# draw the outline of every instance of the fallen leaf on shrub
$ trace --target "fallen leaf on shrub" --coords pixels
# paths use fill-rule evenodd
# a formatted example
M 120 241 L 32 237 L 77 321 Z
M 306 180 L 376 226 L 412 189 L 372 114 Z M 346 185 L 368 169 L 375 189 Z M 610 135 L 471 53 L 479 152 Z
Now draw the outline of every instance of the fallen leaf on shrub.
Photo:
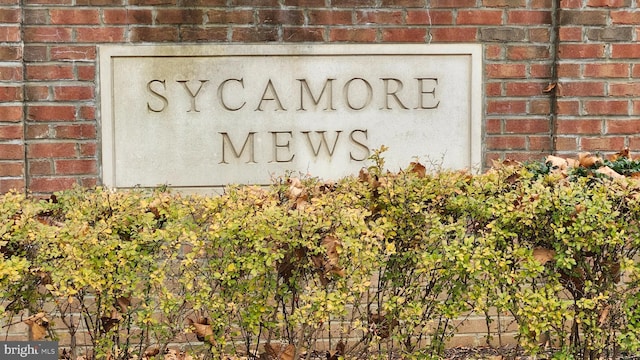
M 374 325 L 371 330 L 377 335 L 381 338 L 384 339 L 389 337 L 392 330 L 399 324 L 398 320 L 394 319 L 389 320 L 387 316 L 381 313 L 375 314 L 369 313 L 369 322 Z
M 610 307 L 608 304 L 601 312 L 599 318 L 599 325 L 602 326 L 605 324 L 608 318 L 610 311 Z
M 411 162 L 410 165 L 410 171 L 415 174 L 420 178 L 424 178 L 426 175 L 426 167 L 421 164 L 417 162 Z
M 552 260 L 556 254 L 554 250 L 538 247 L 540 248 L 535 248 L 533 251 L 533 258 L 542 265 L 544 265 L 548 262 Z
M 557 171 L 562 171 L 567 169 L 568 167 L 568 163 L 566 159 L 559 157 L 551 155 L 550 155 L 546 158 L 545 162 L 552 170 Z
M 578 161 L 580 166 L 585 167 L 590 167 L 603 164 L 603 159 L 593 154 L 583 152 L 578 154 Z
M 630 150 L 628 148 L 621 150 L 621 151 L 611 155 L 607 158 L 611 161 L 615 161 L 621 158 L 626 158 L 624 159 L 632 160 L 630 154 Z
M 345 275 L 343 269 L 339 265 L 339 251 L 342 247 L 339 240 L 333 236 L 325 236 L 322 241 L 321 245 L 326 248 L 328 261 L 327 259 L 325 266 L 325 271 L 329 272 L 336 275 L 343 277 Z
M 339 360 L 340 357 L 344 357 L 345 353 L 345 344 L 341 341 L 340 340 L 336 346 L 336 349 L 332 351 L 328 351 L 327 358 L 327 360 Z
M 29 328 L 30 336 L 30 340 L 41 340 L 46 336 L 47 330 L 46 330 L 49 324 L 49 320 L 45 316 L 45 312 L 40 313 L 36 314 L 25 319 L 23 321 Z
M 273 345 L 269 343 L 264 345 L 265 353 L 261 354 L 261 359 L 268 360 L 293 360 L 295 355 L 295 346 L 292 344 L 279 344 Z
M 204 318 L 205 319 L 199 319 L 195 321 L 191 319 L 188 319 L 189 325 L 194 329 L 196 336 L 199 341 L 205 341 L 211 344 L 214 344 L 213 330 L 211 325 L 208 323 L 208 319 Z
M 595 171 L 598 173 L 603 174 L 610 177 L 614 179 L 620 178 L 624 178 L 624 176 L 618 173 L 609 167 L 608 166 L 604 166 L 599 168 Z
M 129 297 L 119 297 L 116 301 L 117 305 L 119 306 L 120 310 L 122 313 L 126 313 L 129 306 L 130 306 L 131 302 L 131 298 Z
M 149 358 L 159 354 L 160 350 L 160 349 L 158 346 L 154 345 L 152 346 L 150 346 L 143 354 L 143 358 Z

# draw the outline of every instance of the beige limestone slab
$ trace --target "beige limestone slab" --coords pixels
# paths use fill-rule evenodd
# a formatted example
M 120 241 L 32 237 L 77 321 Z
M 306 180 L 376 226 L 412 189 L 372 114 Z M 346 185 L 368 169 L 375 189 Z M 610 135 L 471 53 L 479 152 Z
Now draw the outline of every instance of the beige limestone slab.
M 319 177 L 328 180 L 354 174 L 370 163 L 368 156 L 383 145 L 390 149 L 384 155 L 389 170 L 404 168 L 412 161 L 435 162 L 446 168 L 478 168 L 482 157 L 481 103 L 482 77 L 481 45 L 475 44 L 436 45 L 414 44 L 366 44 L 239 45 L 105 45 L 99 47 L 102 157 L 102 175 L 105 186 L 120 188 L 165 185 L 178 188 L 212 188 L 230 184 L 269 184 L 272 178 L 289 172 Z

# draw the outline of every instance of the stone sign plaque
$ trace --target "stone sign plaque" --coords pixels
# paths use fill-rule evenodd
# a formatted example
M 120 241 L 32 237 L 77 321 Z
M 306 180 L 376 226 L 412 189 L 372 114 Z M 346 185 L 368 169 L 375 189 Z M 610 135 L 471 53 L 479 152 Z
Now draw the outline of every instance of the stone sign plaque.
M 389 149 L 383 154 L 388 168 L 393 171 L 407 167 L 411 161 L 434 162 L 446 168 L 475 168 L 481 163 L 481 46 L 473 44 L 453 45 L 393 44 L 356 45 L 314 45 L 106 45 L 99 48 L 103 181 L 106 186 L 120 188 L 165 185 L 178 188 L 210 188 L 231 184 L 269 184 L 273 177 L 288 174 L 307 174 L 329 180 L 356 173 L 369 164 L 368 157 L 383 145 Z

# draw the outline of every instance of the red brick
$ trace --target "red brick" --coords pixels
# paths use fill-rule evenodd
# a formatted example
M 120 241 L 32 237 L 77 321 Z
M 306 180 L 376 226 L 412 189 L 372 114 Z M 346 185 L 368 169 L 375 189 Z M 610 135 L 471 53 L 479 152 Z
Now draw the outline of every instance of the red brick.
M 640 127 L 640 120 L 636 119 L 609 119 L 605 121 L 606 129 L 606 134 L 637 134 Z
M 309 25 L 348 25 L 353 24 L 352 11 L 338 10 L 311 9 L 308 11 Z
M 451 10 L 408 10 L 406 17 L 406 25 L 449 25 L 453 24 L 453 14 Z
M 547 133 L 550 131 L 549 120 L 545 119 L 506 119 L 505 122 L 505 133 L 524 134 Z
M 22 72 L 20 67 L 14 66 L 0 66 L 0 81 L 17 81 L 22 80 Z
M 543 83 L 527 81 L 525 82 L 510 82 L 506 83 L 506 96 L 532 96 L 539 95 L 543 94 L 543 90 L 547 85 L 547 83 Z
M 526 113 L 526 101 L 518 100 L 489 100 L 487 106 L 486 110 L 487 114 L 521 114 Z
M 23 162 L 12 162 L 0 161 L 0 177 L 18 177 L 23 175 L 24 167 Z
M 482 5 L 485 7 L 493 7 L 508 8 L 512 8 L 525 7 L 526 5 L 526 1 L 524 0 L 482 0 Z
M 486 143 L 487 149 L 496 150 L 511 150 L 520 149 L 524 150 L 526 147 L 525 138 L 521 136 L 487 136 Z
M 53 88 L 54 100 L 65 101 L 77 101 L 88 100 L 93 99 L 94 95 L 94 88 L 90 86 L 57 86 Z
M 559 30 L 559 40 L 565 42 L 577 42 L 582 41 L 582 30 L 583 28 L 578 26 L 574 27 L 570 27 L 566 26 L 568 27 L 561 27 Z
M 476 7 L 476 0 L 431 0 L 431 8 L 467 8 L 471 8 Z
M 427 29 L 421 28 L 394 28 L 390 29 L 386 28 L 382 30 L 382 42 L 424 42 L 426 38 L 427 34 Z
M 34 124 L 30 123 L 26 125 L 26 133 L 25 137 L 30 140 L 37 139 L 45 139 L 50 138 L 50 133 L 48 125 L 38 124 Z
M 20 46 L 14 45 L 1 45 L 0 43 L 0 61 L 15 61 L 20 60 L 20 59 L 22 55 L 22 49 Z
M 79 120 L 94 120 L 96 119 L 95 114 L 95 107 L 90 105 L 88 106 L 81 106 L 79 110 Z
M 75 9 L 54 9 L 50 10 L 50 15 L 51 23 L 55 25 L 98 25 L 100 22 L 98 9 Z
M 539 115 L 548 115 L 551 111 L 550 103 L 549 99 L 539 99 L 535 100 L 535 99 L 530 101 L 529 110 L 528 114 Z
M 502 45 L 485 45 L 485 57 L 488 59 L 496 60 L 504 58 L 503 57 L 503 51 L 504 49 Z
M 530 65 L 530 75 L 532 79 L 548 79 L 551 77 L 552 69 L 552 68 L 549 63 L 545 64 L 535 64 L 535 63 Z
M 25 184 L 24 179 L 0 179 L 0 193 L 6 193 L 13 190 L 19 191 L 23 191 L 25 187 Z
M 103 17 L 105 24 L 110 25 L 127 25 L 131 24 L 136 25 L 140 25 L 151 24 L 153 20 L 151 10 L 143 9 L 137 9 L 128 8 L 124 9 L 103 9 Z
M 557 101 L 557 113 L 560 115 L 580 115 L 580 105 L 579 101 L 573 100 L 562 100 L 562 99 Z
M 602 64 L 596 64 L 590 63 L 584 65 L 584 77 L 605 78 L 625 78 L 629 77 L 629 64 L 620 63 Z
M 605 44 L 560 44 L 558 51 L 560 58 L 565 59 L 579 59 L 596 58 L 600 58 L 604 57 Z
M 560 137 L 556 137 L 556 143 L 555 147 L 557 151 L 576 151 L 578 148 L 578 139 L 577 137 L 573 137 L 559 136 Z
M 595 151 L 618 150 L 624 148 L 625 141 L 624 137 L 600 137 L 596 138 L 581 138 L 580 141 L 581 149 L 584 151 Z
M 557 90 L 559 96 L 573 97 L 586 96 L 605 96 L 605 83 L 603 82 L 575 81 L 577 82 L 561 82 L 558 86 Z
M 23 140 L 23 129 L 22 125 L 10 124 L 12 125 L 0 125 L 0 140 Z
M 24 31 L 24 38 L 25 42 L 33 43 L 46 42 L 72 42 L 72 28 L 58 27 L 48 26 L 46 27 L 26 27 Z
M 596 119 L 558 119 L 556 123 L 557 133 L 562 134 L 571 134 L 588 135 L 592 135 L 601 134 L 602 130 L 602 120 Z
M 609 96 L 626 96 L 637 97 L 640 93 L 640 83 L 632 82 L 634 83 L 619 83 L 609 84 Z
M 49 14 L 48 9 L 42 8 L 24 8 L 23 13 L 23 23 L 30 25 L 44 25 L 48 24 L 48 16 Z
M 27 5 L 72 5 L 72 0 L 24 0 L 24 4 Z
M 20 35 L 21 30 L 19 26 L 3 26 L 1 27 L 0 28 L 0 42 L 17 42 L 21 40 L 21 33 Z
M 173 5 L 173 6 L 177 5 L 178 1 L 176 0 L 130 0 L 129 5 L 140 6 L 144 6 L 165 5 Z
M 486 122 L 485 126 L 485 130 L 487 134 L 501 134 L 502 132 L 502 121 L 498 119 L 487 119 Z
M 26 101 L 39 101 L 50 100 L 49 87 L 47 86 L 27 85 L 25 90 L 26 96 Z
M 28 80 L 70 80 L 74 78 L 73 69 L 71 64 L 58 65 L 26 64 L 26 75 Z
M 630 150 L 635 151 L 636 151 L 640 150 L 640 137 L 630 137 L 629 140 L 629 146 Z
M 518 10 L 512 10 L 507 13 L 507 23 L 510 24 L 531 25 L 540 24 L 551 25 L 551 11 L 540 11 Z
M 330 5 L 337 7 L 372 7 L 376 5 L 376 0 L 332 0 Z M 251 3 L 251 4 L 255 3 L 255 0 L 234 0 L 234 2 L 238 2 L 247 1 Z M 263 2 L 267 3 L 270 1 L 265 1 Z M 274 0 L 270 0 L 271 2 L 276 1 Z
M 5 104 L 0 104 L 0 121 L 5 122 L 17 122 L 22 120 L 22 106 L 9 105 Z
M 48 160 L 29 160 L 29 175 L 33 176 L 44 175 L 52 175 L 54 174 L 52 165 L 52 161 Z
M 0 23 L 8 24 L 9 23 L 20 23 L 21 19 L 21 9 L 19 8 L 0 8 Z
M 377 32 L 375 29 L 365 28 L 330 28 L 329 39 L 332 42 L 376 42 Z
M 227 29 L 224 27 L 180 27 L 180 38 L 184 41 L 204 42 L 219 41 L 226 41 L 227 37 Z
M 30 105 L 27 110 L 27 119 L 34 121 L 71 121 L 75 120 L 75 106 L 68 106 L 34 105 Z
M 75 125 L 58 125 L 53 128 L 54 136 L 57 139 L 96 139 L 96 128 L 95 124 L 77 124 Z
M 531 42 L 538 43 L 550 43 L 551 41 L 551 34 L 550 29 L 546 28 L 533 28 L 529 30 L 529 37 Z
M 528 136 L 529 147 L 528 147 L 530 151 L 550 152 L 552 148 L 552 140 L 550 136 Z
M 628 58 L 635 59 L 640 57 L 640 44 L 612 44 L 611 57 L 614 58 Z
M 415 8 L 424 7 L 425 5 L 425 0 L 382 0 L 382 6 L 385 7 L 396 7 L 411 8 Z
M 89 188 L 95 188 L 99 183 L 100 179 L 94 176 L 95 177 L 83 177 L 79 179 L 80 184 L 82 187 Z
M 179 38 L 178 35 L 178 29 L 174 27 L 135 27 L 130 30 L 130 41 L 135 42 L 177 42 Z
M 23 159 L 24 155 L 24 146 L 21 144 L 6 144 L 0 143 L 0 154 L 2 154 L 2 160 L 18 160 Z
M 243 42 L 274 42 L 279 40 L 278 28 L 274 26 L 259 26 L 261 27 L 241 28 L 232 28 L 232 41 Z
M 631 1 L 629 0 L 587 0 L 587 6 L 590 7 L 604 7 L 615 8 L 626 7 L 630 6 Z
M 35 193 L 50 193 L 64 190 L 72 188 L 76 183 L 76 179 L 67 177 L 57 178 L 59 177 L 45 178 L 35 177 L 30 180 L 29 185 L 29 190 Z
M 486 97 L 495 97 L 502 96 L 502 82 L 494 82 L 492 83 L 486 83 L 485 86 L 485 90 L 484 92 Z
M 97 165 L 95 160 L 87 160 L 75 159 L 73 160 L 55 160 L 54 163 L 55 169 L 55 173 L 61 175 L 68 175 L 91 174 L 95 174 L 97 169 Z
M 29 159 L 40 158 L 70 158 L 76 156 L 76 143 L 63 142 L 65 143 L 36 143 L 28 144 L 27 154 Z
M 372 24 L 370 23 L 389 25 L 399 25 L 403 23 L 403 11 L 382 11 L 377 9 L 375 10 L 363 10 L 355 12 L 356 24 Z
M 640 23 L 640 12 L 634 11 L 611 11 L 610 16 L 611 20 L 614 25 L 636 25 Z
M 82 27 L 76 29 L 77 37 L 77 42 L 93 42 L 91 43 L 99 42 L 121 42 L 125 40 L 125 29 L 121 27 L 112 27 L 90 28 L 86 28 Z
M 601 115 L 629 115 L 629 101 L 611 100 L 589 100 L 591 101 L 586 101 L 584 106 L 586 114 Z
M 50 51 L 51 56 L 51 60 L 96 60 L 96 46 L 51 46 Z
M 15 102 L 22 101 L 23 98 L 22 87 L 16 86 L 0 86 L 0 102 Z
M 203 24 L 204 20 L 204 14 L 202 10 L 196 9 L 183 9 L 185 8 L 172 9 L 171 8 L 165 9 L 161 8 L 156 10 L 156 22 L 159 24 Z
M 433 41 L 442 42 L 474 42 L 477 40 L 478 32 L 477 28 L 473 27 L 438 27 L 436 28 L 431 28 L 430 33 L 433 37 Z
M 93 143 L 81 143 L 80 145 L 79 143 L 80 151 L 80 156 L 95 156 L 97 153 L 97 144 Z
M 488 64 L 485 68 L 485 72 L 488 79 L 505 78 L 526 78 L 526 66 L 523 64 Z
M 77 68 L 78 76 L 78 80 L 92 81 L 95 80 L 95 67 L 94 65 L 82 66 L 78 65 Z
M 503 11 L 499 10 L 459 10 L 457 13 L 456 24 L 461 25 L 498 25 L 502 24 Z
M 549 59 L 549 50 L 547 46 L 533 46 L 511 46 L 507 47 L 507 57 L 509 60 L 513 60 L 517 61 L 522 60 L 530 60 Z
M 207 24 L 254 24 L 254 14 L 253 10 L 209 10 L 207 13 Z M 310 24 L 314 24 L 311 18 L 311 13 L 316 16 L 320 13 L 329 14 L 333 14 L 334 12 L 325 11 L 323 12 L 318 11 L 310 13 Z M 351 12 L 344 11 L 346 12 L 335 12 L 336 18 L 341 18 L 338 13 L 343 13 L 349 15 L 349 22 L 350 20 Z M 340 24 L 339 20 L 336 24 Z
M 581 71 L 581 66 L 580 64 L 568 63 L 560 63 L 562 64 L 558 64 L 557 71 L 558 76 L 560 77 L 575 78 L 580 77 Z
M 286 26 L 288 27 L 283 27 L 283 41 L 300 42 L 322 42 L 324 39 L 324 33 L 325 29 L 322 27 L 311 27 L 307 26 L 299 27 L 290 27 Z

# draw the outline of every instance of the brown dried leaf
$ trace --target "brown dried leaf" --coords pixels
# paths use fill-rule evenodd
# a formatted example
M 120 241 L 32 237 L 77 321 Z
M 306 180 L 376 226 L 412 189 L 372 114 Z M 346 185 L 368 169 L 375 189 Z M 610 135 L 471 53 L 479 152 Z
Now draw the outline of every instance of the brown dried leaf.
M 598 173 L 603 174 L 610 177 L 614 179 L 623 178 L 624 178 L 624 176 L 618 173 L 609 167 L 608 166 L 604 166 L 599 168 L 595 171 Z
M 270 360 L 294 360 L 295 352 L 295 346 L 292 344 L 279 344 L 273 345 L 269 343 L 264 345 L 265 352 L 263 358 Z
M 205 319 L 199 319 L 195 321 L 191 319 L 188 319 L 189 325 L 194 329 L 196 336 L 199 341 L 205 341 L 211 344 L 214 344 L 214 336 L 212 326 L 208 323 L 208 319 L 204 318 Z
M 344 342 L 341 341 L 340 340 L 336 346 L 336 349 L 332 351 L 329 351 L 327 355 L 327 360 L 339 360 L 339 357 L 344 357 L 345 353 L 345 346 Z
M 583 152 L 578 154 L 578 161 L 580 166 L 585 167 L 591 167 L 603 164 L 603 159 L 595 155 L 588 153 Z
M 373 328 L 374 333 L 383 339 L 389 337 L 391 332 L 399 323 L 397 319 L 391 319 L 391 322 L 386 315 L 382 313 L 375 314 L 369 313 L 369 322 L 374 325 Z
M 410 165 L 410 172 L 414 173 L 415 174 L 420 178 L 424 178 L 426 175 L 426 170 L 425 166 L 424 166 L 418 162 L 411 162 Z
M 41 340 L 46 336 L 47 332 L 47 328 L 49 324 L 49 321 L 46 317 L 44 311 L 31 316 L 22 321 L 29 327 L 29 336 L 30 340 Z
M 625 158 L 629 160 L 632 160 L 630 154 L 630 150 L 627 148 L 609 156 L 608 159 L 611 161 L 615 161 L 621 158 Z
M 131 302 L 131 298 L 122 296 L 122 297 L 117 298 L 116 302 L 122 313 L 126 313 L 129 306 L 130 306 Z
M 555 89 L 557 87 L 557 83 L 550 83 L 541 91 L 544 93 L 548 93 Z
M 551 155 L 550 155 L 546 157 L 545 163 L 546 163 L 551 167 L 553 171 L 562 171 L 567 169 L 568 165 L 568 163 L 566 159 L 559 157 Z
M 538 247 L 540 248 L 535 248 L 533 251 L 533 255 L 534 259 L 542 265 L 544 265 L 548 262 L 552 260 L 556 254 L 554 250 Z
M 160 350 L 159 346 L 153 345 L 148 348 L 147 348 L 143 354 L 143 359 L 147 359 L 159 354 Z
M 602 326 L 605 324 L 608 318 L 610 311 L 610 305 L 607 305 L 602 311 L 600 314 L 599 319 L 599 325 Z

